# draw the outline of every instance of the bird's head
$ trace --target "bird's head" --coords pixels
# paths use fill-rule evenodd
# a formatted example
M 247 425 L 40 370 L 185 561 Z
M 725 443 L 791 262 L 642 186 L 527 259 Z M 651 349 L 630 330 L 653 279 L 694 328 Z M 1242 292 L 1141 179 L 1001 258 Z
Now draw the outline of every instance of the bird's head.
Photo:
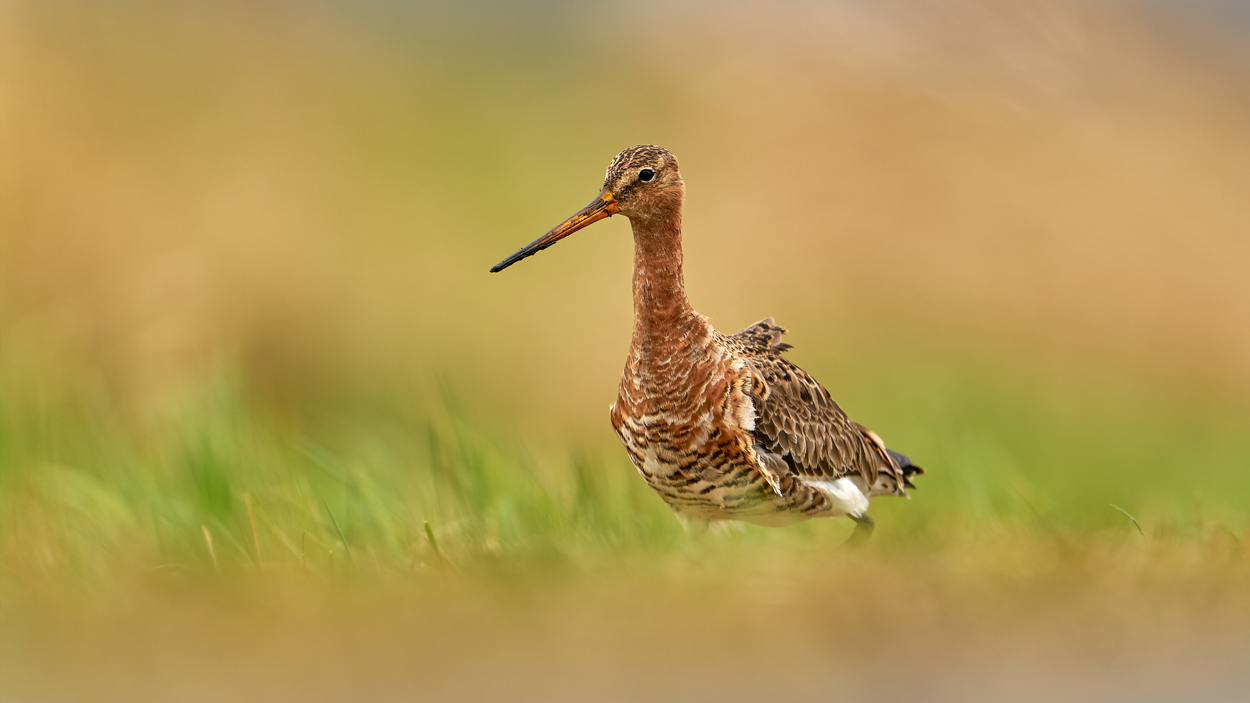
M 677 158 L 665 149 L 652 145 L 639 145 L 621 151 L 609 165 L 601 193 L 588 205 L 544 235 L 491 268 L 491 272 L 497 272 L 552 245 L 571 234 L 601 219 L 620 213 L 634 221 L 645 221 L 661 213 L 680 207 L 685 192 Z

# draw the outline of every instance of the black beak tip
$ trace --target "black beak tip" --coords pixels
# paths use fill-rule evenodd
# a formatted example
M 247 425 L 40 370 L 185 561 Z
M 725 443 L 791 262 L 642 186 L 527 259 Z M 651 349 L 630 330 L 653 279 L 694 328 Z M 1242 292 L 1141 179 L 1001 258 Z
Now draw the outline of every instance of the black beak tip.
M 490 268 L 490 273 L 497 273 L 507 268 L 523 259 L 533 255 L 536 251 L 527 251 L 521 250 Z

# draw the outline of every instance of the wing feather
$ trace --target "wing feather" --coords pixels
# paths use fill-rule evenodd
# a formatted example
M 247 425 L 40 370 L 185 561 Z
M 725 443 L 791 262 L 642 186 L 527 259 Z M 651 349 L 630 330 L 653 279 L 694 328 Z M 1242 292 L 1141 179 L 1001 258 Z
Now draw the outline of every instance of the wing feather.
M 849 418 L 821 385 L 807 373 L 783 357 L 781 353 L 792 347 L 781 341 L 785 330 L 777 326 L 772 318 L 767 318 L 728 337 L 729 344 L 745 359 L 756 378 L 750 387 L 756 414 L 754 434 L 756 443 L 773 453 L 781 455 L 794 473 L 802 478 L 827 479 L 846 477 L 861 479 L 866 489 L 876 487 L 879 478 L 885 478 L 891 492 L 905 494 L 906 481 L 900 467 L 873 433 Z

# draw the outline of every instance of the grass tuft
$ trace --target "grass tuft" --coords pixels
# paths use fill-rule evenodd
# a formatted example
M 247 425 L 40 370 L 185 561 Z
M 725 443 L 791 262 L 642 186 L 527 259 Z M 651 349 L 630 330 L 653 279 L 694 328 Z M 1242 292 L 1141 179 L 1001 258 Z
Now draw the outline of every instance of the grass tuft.
M 220 571 L 220 567 L 217 558 L 212 539 L 211 533 L 206 525 L 201 525 L 202 532 L 213 567 L 215 571 Z
M 1114 504 L 1110 504 L 1111 507 L 1125 515 L 1133 524 L 1141 535 L 1145 536 L 1144 531 L 1135 517 L 1122 508 Z
M 346 555 L 349 561 L 354 564 L 354 559 L 351 550 L 343 533 L 328 504 L 323 499 L 323 504 L 327 513 L 343 547 Z
M 256 564 L 258 568 L 263 567 L 263 562 L 259 540 L 257 533 L 250 494 L 246 492 L 243 495 L 249 521 Z

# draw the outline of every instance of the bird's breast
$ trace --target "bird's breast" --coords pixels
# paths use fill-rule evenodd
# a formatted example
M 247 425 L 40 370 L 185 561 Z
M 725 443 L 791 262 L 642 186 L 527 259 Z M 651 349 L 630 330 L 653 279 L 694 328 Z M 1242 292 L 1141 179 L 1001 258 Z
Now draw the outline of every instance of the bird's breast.
M 640 471 L 645 475 L 657 473 L 665 474 L 712 469 L 729 454 L 741 454 L 749 444 L 743 441 L 741 430 L 752 426 L 754 410 L 743 390 L 742 376 L 749 384 L 749 374 L 744 374 L 741 362 L 729 356 L 723 347 L 693 346 L 660 356 L 636 349 L 631 350 L 611 413 L 613 425 Z

